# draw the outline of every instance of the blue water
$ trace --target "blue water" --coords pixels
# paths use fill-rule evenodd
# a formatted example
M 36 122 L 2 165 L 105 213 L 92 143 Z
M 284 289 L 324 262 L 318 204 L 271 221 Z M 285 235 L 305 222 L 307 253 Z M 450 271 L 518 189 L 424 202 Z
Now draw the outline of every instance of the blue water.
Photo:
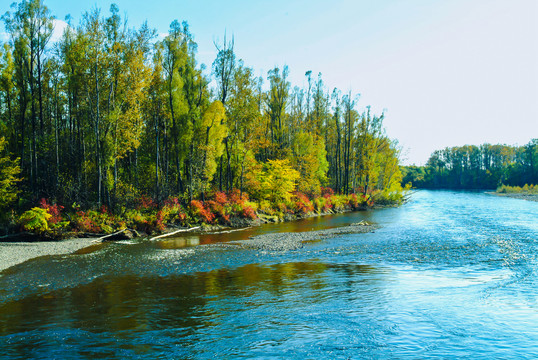
M 75 254 L 34 259 L 0 273 L 0 358 L 79 359 L 94 358 L 233 359 L 237 358 L 290 359 L 419 358 L 538 359 L 538 275 L 537 271 L 538 203 L 470 192 L 419 191 L 402 207 L 343 214 L 219 235 L 189 235 L 182 238 L 152 242 L 144 240 L 104 244 Z M 363 219 L 380 224 L 382 228 L 371 234 L 354 234 L 305 243 L 303 248 L 292 251 L 263 251 L 222 245 L 223 241 L 242 239 L 257 233 L 279 231 L 300 231 L 345 225 Z

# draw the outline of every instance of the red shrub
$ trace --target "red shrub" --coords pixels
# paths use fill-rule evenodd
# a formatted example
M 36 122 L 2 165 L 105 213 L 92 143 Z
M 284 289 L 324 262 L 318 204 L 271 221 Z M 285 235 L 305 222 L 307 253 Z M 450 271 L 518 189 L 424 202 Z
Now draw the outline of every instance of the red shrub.
M 245 206 L 242 210 L 241 214 L 243 218 L 244 217 L 253 220 L 257 218 L 257 216 L 253 208 L 249 206 Z
M 226 201 L 225 194 L 223 199 L 223 197 L 222 196 L 219 200 L 223 201 L 224 199 L 224 203 L 221 203 L 215 200 L 216 201 L 213 200 L 207 201 L 207 205 L 212 214 L 222 223 L 225 224 L 229 223 L 230 217 L 226 210 L 226 204 L 225 206 Z M 224 193 L 220 193 L 218 194 L 222 194 Z
M 228 202 L 227 195 L 223 192 L 215 192 L 214 197 L 214 201 L 219 204 L 223 205 L 227 203 Z
M 180 202 L 178 198 L 176 197 L 169 197 L 168 199 L 164 201 L 164 205 L 167 206 L 172 206 L 176 205 L 179 206 L 180 204 Z
M 190 203 L 190 208 L 194 216 L 198 217 L 198 218 L 204 222 L 209 223 L 207 224 L 212 223 L 215 217 L 215 216 L 210 210 L 205 207 L 203 203 L 197 200 L 192 200 Z
M 306 214 L 310 213 L 314 211 L 314 207 L 312 203 L 305 194 L 298 192 L 294 195 L 296 196 L 295 206 L 297 210 L 298 213 L 302 214 Z
M 153 209 L 157 208 L 157 204 L 154 202 L 152 198 L 146 195 L 142 195 L 138 200 L 138 204 L 136 208 L 138 210 L 142 210 Z
M 288 206 L 287 208 L 286 204 L 282 203 L 278 203 L 277 206 L 278 210 L 283 213 L 288 213 Z
M 229 198 L 231 203 L 236 204 L 242 205 L 245 203 L 243 202 L 249 201 L 249 197 L 248 193 L 244 192 L 243 191 L 242 195 L 239 189 L 234 189 L 230 195 Z
M 75 214 L 77 215 L 75 221 L 76 228 L 80 231 L 84 232 L 99 233 L 101 232 L 101 228 L 88 216 L 88 214 L 83 211 L 79 211 Z
M 156 219 L 154 225 L 155 229 L 156 229 L 160 231 L 164 231 L 166 228 L 166 227 L 163 220 L 163 216 L 161 211 L 159 211 L 156 215 Z
M 355 210 L 356 209 L 359 207 L 359 199 L 358 199 L 356 194 L 351 194 L 349 201 L 349 204 L 351 208 Z
M 327 198 L 333 196 L 334 194 L 334 190 L 332 188 L 328 187 L 321 187 L 321 190 L 322 196 Z
M 62 215 L 61 217 L 61 212 L 64 208 L 63 206 L 56 204 L 52 205 L 47 202 L 47 199 L 43 198 L 39 201 L 39 206 L 47 211 L 51 216 L 48 220 L 48 223 L 52 224 L 56 224 L 63 220 Z

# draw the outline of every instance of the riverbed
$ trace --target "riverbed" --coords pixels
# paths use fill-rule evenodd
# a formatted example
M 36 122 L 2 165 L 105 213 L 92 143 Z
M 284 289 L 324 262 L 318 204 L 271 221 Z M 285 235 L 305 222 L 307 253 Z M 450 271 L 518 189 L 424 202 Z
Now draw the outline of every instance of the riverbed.
M 339 358 L 538 358 L 538 279 L 537 275 L 538 203 L 474 192 L 418 191 L 410 202 L 400 207 L 334 215 L 281 224 L 274 224 L 222 234 L 190 234 L 177 238 L 149 241 L 144 239 L 98 244 L 71 254 L 40 257 L 0 272 L 0 358 L 103 358 L 114 359 L 137 358 L 234 358 Z M 337 234 L 333 237 L 308 238 L 291 248 L 240 246 L 245 240 L 255 235 L 315 231 L 350 225 L 364 220 L 380 227 L 372 232 Z

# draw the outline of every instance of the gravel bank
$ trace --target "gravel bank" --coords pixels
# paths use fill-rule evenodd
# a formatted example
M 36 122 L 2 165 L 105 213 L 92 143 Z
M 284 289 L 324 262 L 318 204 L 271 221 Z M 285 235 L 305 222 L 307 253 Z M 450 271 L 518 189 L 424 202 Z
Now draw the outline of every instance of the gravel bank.
M 0 272 L 10 267 L 24 262 L 30 259 L 42 256 L 51 255 L 69 254 L 88 246 L 92 245 L 92 239 L 83 238 L 53 242 L 12 242 L 0 243 Z
M 305 241 L 309 241 L 333 237 L 344 234 L 367 233 L 375 231 L 380 226 L 364 223 L 360 223 L 342 227 L 307 232 L 285 233 L 271 233 L 256 236 L 248 240 L 237 241 L 221 244 L 223 246 L 228 246 L 232 245 L 250 249 L 277 251 L 295 250 L 303 247 Z
M 530 201 L 538 202 L 538 196 L 537 194 L 517 193 L 512 193 L 514 194 L 508 193 L 497 193 L 491 192 L 491 194 L 499 196 L 508 197 L 512 198 L 525 200 Z
M 279 251 L 294 250 L 302 248 L 305 241 L 310 241 L 320 239 L 333 237 L 344 234 L 373 232 L 378 226 L 365 223 L 360 223 L 347 226 L 329 229 L 305 232 L 289 233 L 271 233 L 256 236 L 248 240 L 235 241 L 219 244 L 219 246 L 239 246 L 244 248 Z M 92 239 L 86 238 L 79 238 L 53 242 L 12 242 L 0 243 L 0 272 L 8 268 L 34 258 L 43 256 L 69 254 L 81 249 L 92 245 Z

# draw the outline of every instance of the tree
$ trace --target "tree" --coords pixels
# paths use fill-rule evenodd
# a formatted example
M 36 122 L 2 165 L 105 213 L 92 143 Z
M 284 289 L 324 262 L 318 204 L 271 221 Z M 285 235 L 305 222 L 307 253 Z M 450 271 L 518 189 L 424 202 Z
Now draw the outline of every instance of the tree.
M 275 204 L 281 203 L 290 200 L 292 195 L 296 188 L 296 183 L 300 176 L 299 172 L 292 167 L 287 159 L 281 160 L 275 159 L 277 160 L 268 160 L 261 169 L 259 168 L 250 176 L 260 188 L 255 189 L 259 197 L 270 201 Z
M 199 175 L 200 185 L 203 201 L 205 196 L 206 187 L 212 180 L 217 168 L 217 160 L 222 154 L 224 150 L 224 145 L 223 140 L 226 138 L 228 130 L 225 121 L 226 116 L 224 107 L 220 101 L 215 101 L 205 110 L 202 119 L 201 125 L 197 130 L 195 137 L 198 141 L 197 147 L 198 152 L 202 154 L 202 159 L 200 168 L 197 172 Z
M 6 153 L 6 147 L 7 143 L 4 137 L 0 137 L 0 209 L 4 210 L 16 200 L 19 190 L 16 185 L 20 180 L 18 177 L 20 173 L 20 168 L 17 164 L 19 159 L 12 160 Z M 6 214 L 3 210 L 1 214 Z
M 44 130 L 43 93 L 42 88 L 43 56 L 48 42 L 52 34 L 53 27 L 53 19 L 47 7 L 39 0 L 23 0 L 18 5 L 14 3 L 11 7 L 15 10 L 13 14 L 7 12 L 3 17 L 7 29 L 11 36 L 12 45 L 16 48 L 15 55 L 19 74 L 18 81 L 21 86 L 29 85 L 30 97 L 26 96 L 26 90 L 22 93 L 21 104 L 24 111 L 29 101 L 31 112 L 31 127 L 32 135 L 30 139 L 30 176 L 32 192 L 37 195 L 37 185 L 41 180 L 40 175 L 41 167 L 39 166 L 40 156 L 43 151 L 41 147 Z M 25 116 L 22 115 L 22 122 L 24 127 Z M 24 135 L 22 141 L 24 146 Z
M 270 87 L 267 99 L 268 114 L 270 120 L 269 125 L 270 139 L 272 147 L 272 155 L 277 158 L 282 156 L 282 151 L 285 147 L 283 134 L 284 120 L 286 113 L 286 108 L 289 95 L 290 84 L 287 79 L 289 72 L 288 67 L 285 65 L 281 73 L 279 67 L 276 67 L 268 72 L 268 78 L 270 82 Z
M 325 183 L 327 179 L 326 175 L 328 168 L 327 155 L 323 138 L 308 132 L 299 132 L 295 138 L 292 150 L 294 168 L 298 170 L 301 180 L 298 185 L 298 191 L 314 195 L 319 195 L 321 185 Z
M 222 48 L 215 42 L 214 44 L 217 50 L 217 56 L 213 64 L 213 72 L 215 75 L 218 86 L 217 90 L 221 103 L 226 106 L 226 103 L 230 89 L 233 83 L 236 64 L 234 49 L 234 41 L 233 36 L 231 42 L 227 43 L 225 34 Z M 232 132 L 232 138 L 228 137 L 224 138 L 224 143 L 226 151 L 226 155 L 227 159 L 226 164 L 226 182 L 228 193 L 231 189 L 232 183 L 231 154 L 237 138 Z M 219 187 L 222 191 L 222 186 L 223 160 L 222 155 L 220 159 L 220 172 Z

